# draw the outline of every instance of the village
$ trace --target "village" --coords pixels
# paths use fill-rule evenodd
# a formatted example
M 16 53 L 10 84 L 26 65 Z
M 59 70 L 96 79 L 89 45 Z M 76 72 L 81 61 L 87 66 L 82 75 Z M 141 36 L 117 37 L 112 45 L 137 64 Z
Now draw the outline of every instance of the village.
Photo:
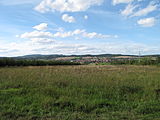
M 94 64 L 105 63 L 109 63 L 116 60 L 116 61 L 119 60 L 117 61 L 130 60 L 134 60 L 139 58 L 141 57 L 134 56 L 136 57 L 132 56 L 123 56 L 109 57 L 97 57 L 88 56 L 84 57 L 63 57 L 55 58 L 56 61 L 67 61 L 79 63 L 84 64 L 89 64 L 96 63 Z

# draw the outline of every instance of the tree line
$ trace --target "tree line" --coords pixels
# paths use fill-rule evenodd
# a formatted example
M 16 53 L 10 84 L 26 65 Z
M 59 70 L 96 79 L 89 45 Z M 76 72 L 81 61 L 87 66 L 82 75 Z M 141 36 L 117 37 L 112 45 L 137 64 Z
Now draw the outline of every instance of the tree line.
M 66 61 L 62 61 L 48 60 L 39 60 L 33 59 L 35 60 L 20 59 L 6 58 L 1 58 L 0 61 L 0 65 L 1 67 L 6 66 L 46 66 L 61 65 L 80 65 L 80 63 Z
M 126 65 L 124 64 L 131 65 L 160 65 L 160 57 L 158 57 L 154 58 L 154 59 L 150 57 L 146 57 L 146 58 L 131 59 L 116 59 L 111 61 L 111 64 L 116 65 L 124 65 L 122 64 Z

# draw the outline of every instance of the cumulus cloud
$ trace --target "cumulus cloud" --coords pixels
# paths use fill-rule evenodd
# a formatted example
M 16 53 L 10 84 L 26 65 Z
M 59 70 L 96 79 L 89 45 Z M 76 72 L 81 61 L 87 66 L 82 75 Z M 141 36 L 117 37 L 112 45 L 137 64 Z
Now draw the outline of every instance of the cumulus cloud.
M 71 37 L 75 35 L 79 35 L 85 32 L 85 30 L 75 29 L 77 30 L 65 32 L 65 31 L 58 32 L 54 34 L 54 37 L 61 37 L 62 38 Z
M 143 27 L 150 27 L 154 26 L 156 21 L 154 17 L 150 17 L 152 18 L 139 19 L 141 20 L 137 21 L 138 24 Z
M 55 40 L 47 38 L 31 38 L 31 40 L 33 43 L 44 44 L 48 44 L 56 42 Z
M 104 39 L 107 38 L 105 39 L 110 38 L 117 38 L 117 35 L 105 35 L 100 33 L 92 32 L 86 32 L 86 30 L 82 29 L 83 30 L 79 29 L 77 29 L 73 31 L 63 32 L 58 32 L 54 34 L 54 37 L 62 37 L 63 38 L 76 36 L 88 38 L 92 39 L 95 38 Z
M 31 38 L 44 37 L 42 38 L 47 37 L 53 37 L 53 34 L 49 32 L 37 31 L 34 31 L 30 32 L 26 32 L 18 36 L 21 38 Z
M 107 38 L 117 38 L 116 34 L 115 36 L 109 35 L 104 35 L 99 33 L 93 32 L 89 33 L 85 32 L 81 35 L 83 35 L 83 37 L 92 38 L 98 38 L 102 39 Z
M 140 16 L 144 16 L 158 9 L 157 5 L 152 3 L 150 3 L 147 7 L 140 10 L 134 13 L 131 17 Z
M 69 14 L 65 14 L 62 16 L 62 20 L 66 22 L 71 23 L 75 22 L 75 18 L 72 16 L 67 15 Z
M 59 31 L 55 33 L 48 32 L 38 31 L 26 32 L 20 35 L 16 35 L 17 37 L 25 39 L 38 38 L 60 38 L 75 37 L 83 37 L 92 39 L 95 38 L 103 39 L 106 38 L 106 39 L 109 38 L 117 38 L 117 35 L 107 35 L 99 33 L 93 32 L 86 32 L 86 30 L 82 29 L 76 29 L 72 31 Z
M 68 32 L 56 32 L 54 35 L 54 37 L 59 37 L 64 38 L 73 36 L 72 32 L 70 31 Z
M 122 3 L 130 3 L 135 0 L 112 0 L 112 4 L 114 5 Z
M 16 57 L 16 55 L 33 54 L 74 54 L 78 54 L 76 53 L 82 54 L 80 53 L 85 54 L 99 52 L 99 53 L 103 51 L 102 50 L 98 48 L 94 48 L 90 46 L 87 46 L 83 44 L 66 44 L 60 41 L 59 42 L 59 38 L 66 38 L 70 37 L 70 39 L 75 40 L 84 38 L 93 39 L 100 39 L 117 38 L 117 36 L 115 35 L 109 35 L 93 32 L 88 32 L 84 29 L 76 29 L 72 31 L 66 31 L 62 28 L 58 28 L 56 32 L 52 33 L 53 32 L 34 30 L 30 32 L 26 32 L 20 35 L 16 35 L 16 37 L 23 39 L 26 39 L 26 41 L 21 43 L 16 42 L 14 43 L 5 45 L 5 47 L 1 47 L 4 45 L 0 44 L 0 45 L 1 51 L 0 52 L 7 51 L 13 51 L 8 54 L 8 55 L 12 55 L 13 53 Z M 2 51 L 1 49 L 5 49 L 3 50 Z M 15 47 L 10 47 L 13 46 Z
M 48 24 L 46 23 L 42 23 L 40 24 L 33 27 L 33 28 L 40 31 L 42 30 L 46 30 L 48 26 Z
M 100 5 L 102 4 L 104 0 L 43 0 L 40 4 L 35 7 L 35 10 L 39 12 L 43 13 L 51 11 L 69 12 L 74 12 L 85 11 L 91 7 L 91 6 Z

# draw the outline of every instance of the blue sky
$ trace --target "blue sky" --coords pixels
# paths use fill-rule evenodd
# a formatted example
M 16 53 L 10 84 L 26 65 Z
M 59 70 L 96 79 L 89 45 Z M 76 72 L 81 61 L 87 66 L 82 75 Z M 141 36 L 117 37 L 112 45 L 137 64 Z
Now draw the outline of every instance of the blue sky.
M 0 0 L 0 56 L 17 56 L 31 54 L 100 54 L 105 54 L 109 53 L 116 54 L 138 54 L 140 50 L 142 54 L 160 54 L 160 0 L 86 0 L 24 0 Z

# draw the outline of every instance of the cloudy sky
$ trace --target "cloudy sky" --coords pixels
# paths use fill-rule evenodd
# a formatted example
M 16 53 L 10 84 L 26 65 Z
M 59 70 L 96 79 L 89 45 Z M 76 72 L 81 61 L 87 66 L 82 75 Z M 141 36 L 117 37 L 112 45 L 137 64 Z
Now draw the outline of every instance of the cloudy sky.
M 73 54 L 105 54 L 109 53 L 116 54 L 138 54 L 140 50 L 142 54 L 160 54 L 160 0 L 0 0 L 0 56 L 18 56 L 30 54 L 64 54 L 68 55 Z

